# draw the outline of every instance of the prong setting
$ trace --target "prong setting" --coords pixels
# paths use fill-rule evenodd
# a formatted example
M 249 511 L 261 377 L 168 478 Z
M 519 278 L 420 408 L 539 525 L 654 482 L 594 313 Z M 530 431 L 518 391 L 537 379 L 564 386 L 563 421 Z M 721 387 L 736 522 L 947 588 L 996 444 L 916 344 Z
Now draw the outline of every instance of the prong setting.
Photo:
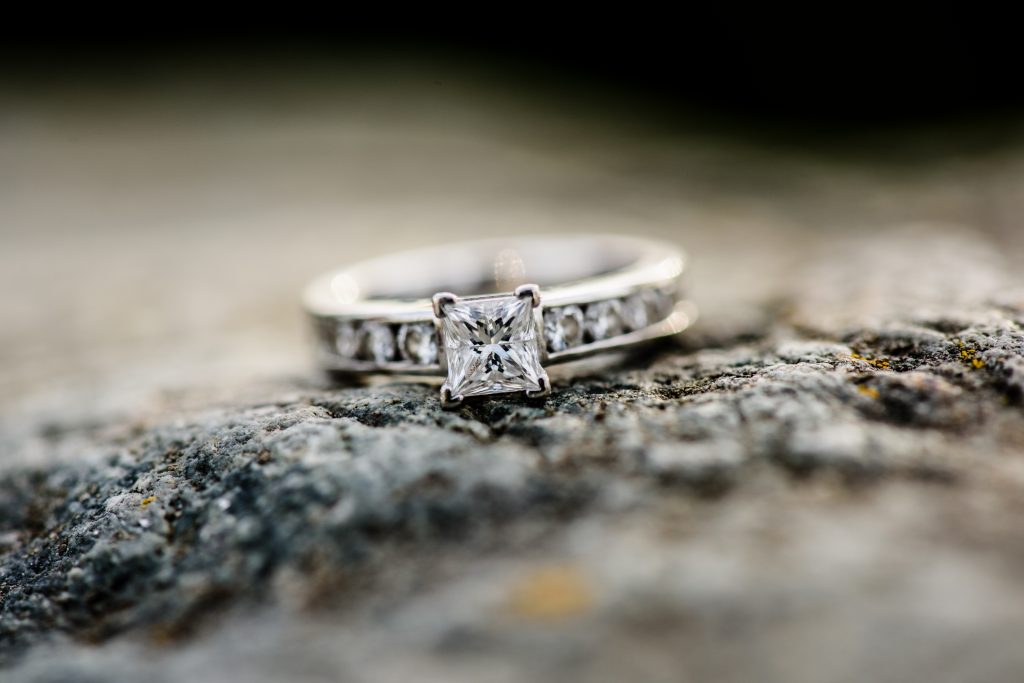
M 551 392 L 551 387 L 550 380 L 546 372 L 541 374 L 538 382 L 540 389 L 532 391 L 528 390 L 524 392 L 527 398 L 536 398 L 548 396 Z
M 464 400 L 464 397 L 460 395 L 453 395 L 450 388 L 446 384 L 441 387 L 440 397 L 441 407 L 446 410 L 455 409 L 461 406 Z
M 530 298 L 532 307 L 537 308 L 540 304 L 541 300 L 540 287 L 536 284 L 529 283 L 518 286 L 514 291 L 514 295 L 518 298 Z
M 445 318 L 444 308 L 448 306 L 453 305 L 458 302 L 458 297 L 454 294 L 450 292 L 439 292 L 433 295 L 432 300 L 433 313 L 436 318 Z

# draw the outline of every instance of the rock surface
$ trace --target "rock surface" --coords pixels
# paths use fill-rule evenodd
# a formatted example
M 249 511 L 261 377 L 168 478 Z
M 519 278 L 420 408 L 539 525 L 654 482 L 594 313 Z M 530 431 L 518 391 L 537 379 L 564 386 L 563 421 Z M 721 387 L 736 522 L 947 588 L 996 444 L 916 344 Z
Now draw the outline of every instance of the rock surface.
M 705 317 L 683 340 L 629 357 L 621 366 L 561 381 L 548 401 L 479 401 L 452 413 L 439 410 L 435 387 L 400 381 L 333 387 L 293 363 L 300 352 L 290 332 L 238 362 L 236 377 L 203 374 L 226 356 L 186 340 L 181 355 L 163 355 L 159 330 L 135 346 L 93 336 L 91 361 L 57 360 L 57 379 L 27 349 L 41 338 L 30 325 L 6 339 L 16 352 L 5 381 L 19 393 L 4 405 L 0 478 L 0 674 L 7 681 L 529 681 L 716 680 L 805 681 L 924 680 L 943 682 L 1014 680 L 1024 666 L 1024 412 L 1024 299 L 1013 223 L 995 221 L 986 228 L 927 225 L 897 228 L 884 206 L 858 231 L 821 232 L 765 214 L 766 234 L 739 249 L 720 206 L 697 203 L 666 187 L 658 205 L 668 215 L 684 206 L 719 218 L 719 230 L 662 228 L 660 234 L 695 244 L 693 285 Z M 931 214 L 955 215 L 947 189 L 978 170 L 954 166 L 924 190 L 882 178 Z M 791 187 L 774 207 L 795 222 L 828 202 L 858 204 L 856 199 L 805 197 Z M 994 206 L 1016 207 L 1020 176 L 999 159 Z M 591 182 L 597 195 L 625 195 L 633 180 L 611 170 Z M 256 313 L 221 334 L 233 344 L 270 328 Z M 656 176 L 661 152 L 640 145 L 633 153 Z M 109 349 L 128 369 L 96 359 L 96 349 Z M 757 181 L 743 181 L 734 196 L 756 196 Z M 676 167 L 671 177 L 683 182 L 703 174 Z M 228 287 L 231 300 L 244 309 L 243 286 Z M 65 290 L 44 290 L 39 301 L 52 305 Z M 23 236 L 21 257 L 37 247 Z M 222 304 L 194 301 L 199 312 Z

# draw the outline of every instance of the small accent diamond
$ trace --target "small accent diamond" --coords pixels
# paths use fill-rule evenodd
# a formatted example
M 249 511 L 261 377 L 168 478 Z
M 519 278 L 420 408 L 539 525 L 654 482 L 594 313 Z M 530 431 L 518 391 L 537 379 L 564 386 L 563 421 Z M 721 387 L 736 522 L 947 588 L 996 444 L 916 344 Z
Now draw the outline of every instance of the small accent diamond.
M 626 298 L 622 305 L 622 319 L 626 329 L 630 331 L 637 330 L 665 319 L 672 312 L 673 300 L 669 292 L 658 289 L 646 289 Z
M 609 300 L 590 304 L 587 308 L 585 316 L 585 331 L 590 341 L 597 341 L 617 336 L 623 333 L 623 325 L 621 315 L 619 300 Z
M 334 338 L 334 346 L 337 353 L 346 358 L 354 358 L 358 350 L 358 337 L 354 324 L 346 319 L 337 323 Z
M 417 364 L 426 365 L 436 363 L 438 352 L 436 330 L 432 324 L 408 324 L 401 327 L 398 334 L 398 345 L 401 351 L 402 357 Z
M 645 289 L 625 299 L 623 303 L 623 321 L 627 330 L 637 330 L 660 321 L 667 317 L 670 312 L 671 301 L 666 293 L 653 289 Z
M 583 312 L 578 306 L 570 305 L 546 310 L 544 314 L 544 332 L 548 350 L 555 352 L 579 345 L 583 341 L 584 321 Z
M 621 308 L 622 319 L 625 329 L 632 331 L 641 329 L 647 326 L 649 322 L 653 322 L 655 313 L 652 299 L 653 291 L 645 290 L 624 298 Z
M 395 355 L 396 348 L 394 335 L 389 326 L 381 323 L 368 323 L 362 328 L 360 336 L 359 353 L 361 358 L 379 363 L 384 363 L 392 360 Z
M 671 289 L 658 289 L 652 290 L 653 296 L 653 308 L 655 319 L 659 321 L 668 317 L 673 311 L 675 304 L 675 297 Z

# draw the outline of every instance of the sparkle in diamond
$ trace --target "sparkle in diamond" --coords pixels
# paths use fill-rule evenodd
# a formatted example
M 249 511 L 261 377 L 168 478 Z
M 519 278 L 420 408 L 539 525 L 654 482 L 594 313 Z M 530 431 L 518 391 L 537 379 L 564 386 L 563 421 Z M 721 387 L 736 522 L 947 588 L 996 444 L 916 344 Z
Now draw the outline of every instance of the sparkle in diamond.
M 442 329 L 448 366 L 448 386 L 454 396 L 472 396 L 520 391 L 540 391 L 543 374 L 538 351 L 538 338 L 530 299 L 502 296 L 482 299 L 462 300 L 445 307 Z

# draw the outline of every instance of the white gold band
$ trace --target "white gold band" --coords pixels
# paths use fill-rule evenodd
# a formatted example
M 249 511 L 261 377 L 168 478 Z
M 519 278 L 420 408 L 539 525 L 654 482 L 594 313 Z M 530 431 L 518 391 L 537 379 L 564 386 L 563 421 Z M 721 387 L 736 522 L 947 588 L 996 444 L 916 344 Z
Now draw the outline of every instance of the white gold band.
M 669 243 L 635 237 L 603 235 L 568 235 L 564 236 L 532 236 L 473 242 L 408 251 L 370 260 L 326 274 L 308 285 L 303 300 L 314 325 L 318 360 L 323 367 L 334 371 L 439 375 L 447 371 L 447 357 L 454 347 L 446 342 L 441 323 L 443 312 L 434 305 L 434 294 L 443 293 L 442 302 L 514 297 L 520 285 L 534 298 L 538 359 L 546 366 L 678 333 L 687 327 L 694 315 L 692 306 L 680 299 L 680 281 L 686 260 L 682 251 Z

